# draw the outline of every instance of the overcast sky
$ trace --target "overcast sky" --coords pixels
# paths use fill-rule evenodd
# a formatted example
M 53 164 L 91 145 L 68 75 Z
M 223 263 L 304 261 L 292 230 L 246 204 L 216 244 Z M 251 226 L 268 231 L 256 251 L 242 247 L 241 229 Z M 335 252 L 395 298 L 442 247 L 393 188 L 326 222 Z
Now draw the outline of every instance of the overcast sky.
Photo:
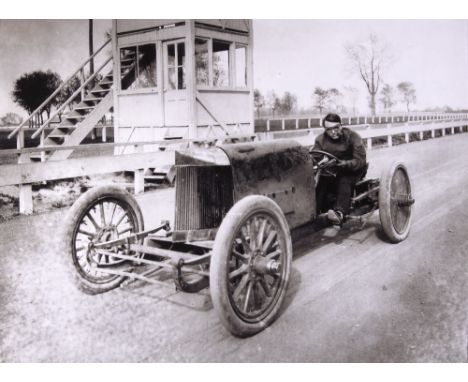
M 307 107 L 312 104 L 312 93 L 315 86 L 327 88 L 334 87 L 343 90 L 345 86 L 356 86 L 360 92 L 360 109 L 366 110 L 366 94 L 363 85 L 358 78 L 347 70 L 343 46 L 345 42 L 360 41 L 371 33 L 375 33 L 388 43 L 395 61 L 384 74 L 384 81 L 395 87 L 401 80 L 414 82 L 418 101 L 416 107 L 420 109 L 437 106 L 468 107 L 468 22 L 464 20 L 254 20 L 254 86 L 265 93 L 271 89 L 280 94 L 287 90 L 297 95 L 300 106 Z M 24 111 L 12 103 L 10 95 L 14 80 L 24 73 L 40 69 L 57 71 L 64 79 L 88 57 L 88 20 L 0 20 L 0 117 L 10 110 L 24 115 Z M 95 24 L 95 47 L 104 41 L 104 34 L 111 26 L 111 20 L 97 20 Z

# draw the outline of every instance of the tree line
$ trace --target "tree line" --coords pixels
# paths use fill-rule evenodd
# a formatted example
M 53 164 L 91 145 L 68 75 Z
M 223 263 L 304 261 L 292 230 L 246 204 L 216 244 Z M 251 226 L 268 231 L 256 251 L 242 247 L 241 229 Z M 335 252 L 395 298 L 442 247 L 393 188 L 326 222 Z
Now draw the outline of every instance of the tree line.
M 367 97 L 370 114 L 375 116 L 377 103 L 380 103 L 384 112 L 391 112 L 393 107 L 399 102 L 403 103 L 408 113 L 412 104 L 416 104 L 416 90 L 414 84 L 409 81 L 402 81 L 394 87 L 384 81 L 385 72 L 393 61 L 390 49 L 387 43 L 374 34 L 370 34 L 364 41 L 348 42 L 344 44 L 346 64 L 350 73 L 356 75 L 364 86 L 365 93 Z M 311 96 L 313 101 L 307 111 L 322 113 L 331 111 L 356 114 L 356 105 L 360 95 L 359 89 L 352 86 L 344 86 L 341 90 L 337 88 L 325 88 L 318 86 L 313 89 Z M 273 115 L 286 115 L 296 111 L 297 105 L 297 96 L 287 91 L 282 97 L 278 97 L 273 91 L 269 91 L 265 97 L 257 88 L 254 94 L 254 106 L 258 117 L 264 112 Z

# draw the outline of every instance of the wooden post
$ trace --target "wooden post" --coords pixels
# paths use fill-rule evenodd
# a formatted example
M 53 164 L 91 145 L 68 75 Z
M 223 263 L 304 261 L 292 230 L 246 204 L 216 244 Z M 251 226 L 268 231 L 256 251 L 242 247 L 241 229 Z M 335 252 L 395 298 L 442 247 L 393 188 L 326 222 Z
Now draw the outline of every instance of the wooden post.
M 431 137 L 434 138 L 435 138 L 435 129 L 432 129 L 431 132 Z
M 455 133 L 455 128 L 453 125 L 451 128 L 451 134 L 454 135 Z
M 371 150 L 372 148 L 372 138 L 368 138 L 367 141 L 367 146 L 368 150 Z
M 299 118 L 296 118 L 296 123 L 295 128 L 298 129 L 299 127 Z
M 33 213 L 33 207 L 32 184 L 19 184 L 19 213 L 22 214 L 29 215 Z M 17 136 L 17 149 L 21 149 L 25 147 L 24 140 L 24 129 L 20 129 Z M 30 158 L 28 154 L 20 154 L 18 160 L 18 164 L 30 162 Z
M 197 116 L 196 93 L 196 84 L 195 51 L 195 21 L 192 19 L 186 19 L 185 24 L 187 29 L 186 32 L 186 82 L 187 89 L 189 125 L 189 139 L 197 138 L 198 134 L 197 129 Z
M 420 131 L 419 133 L 419 137 L 421 141 L 423 140 L 424 136 L 423 135 L 423 131 Z
M 267 129 L 266 127 L 267 131 L 270 131 L 270 119 L 267 119 Z
M 134 172 L 134 194 L 136 195 L 144 192 L 144 169 L 136 169 Z M 139 146 L 137 144 L 135 147 L 135 153 L 139 153 L 143 152 L 143 146 Z
M 120 142 L 119 131 L 119 97 L 118 97 L 120 90 L 120 56 L 118 51 L 117 34 L 117 20 L 113 18 L 112 23 L 112 39 L 111 46 L 112 44 L 113 62 L 113 83 L 112 87 L 113 91 L 113 109 L 114 111 L 112 115 L 114 142 Z M 118 152 L 118 148 L 114 148 L 114 155 Z M 158 86 L 162 87 L 160 82 L 158 77 Z
M 409 143 L 409 133 L 405 133 L 405 142 L 408 143 Z
M 447 135 L 446 134 L 445 128 L 443 128 L 442 130 L 441 128 L 442 136 L 443 136 Z
M 104 142 L 104 144 L 107 140 L 107 125 L 105 125 L 107 124 L 103 125 L 102 130 L 102 142 Z
M 44 130 L 41 131 L 40 140 L 40 146 L 43 147 L 44 147 L 45 135 Z M 46 158 L 46 153 L 45 151 L 41 151 L 41 162 L 45 162 Z
M 254 69 L 253 58 L 254 40 L 253 21 L 248 19 L 248 28 L 249 30 L 248 35 L 247 58 L 247 86 L 249 90 L 250 94 L 250 98 L 249 102 L 250 106 L 250 116 L 251 124 L 250 128 L 249 133 L 254 133 L 254 112 L 255 114 L 254 105 Z M 210 43 L 208 47 L 211 47 Z M 211 60 L 208 61 L 211 62 Z
M 282 126 L 282 130 L 285 130 L 285 120 L 283 117 L 282 121 L 282 125 L 280 126 Z
M 84 68 L 81 68 L 80 70 L 80 74 L 81 86 L 85 81 L 85 79 Z M 84 86 L 81 90 L 81 99 L 83 100 L 85 97 L 85 88 Z
M 390 135 L 388 135 L 387 138 L 388 147 L 392 147 L 392 136 Z

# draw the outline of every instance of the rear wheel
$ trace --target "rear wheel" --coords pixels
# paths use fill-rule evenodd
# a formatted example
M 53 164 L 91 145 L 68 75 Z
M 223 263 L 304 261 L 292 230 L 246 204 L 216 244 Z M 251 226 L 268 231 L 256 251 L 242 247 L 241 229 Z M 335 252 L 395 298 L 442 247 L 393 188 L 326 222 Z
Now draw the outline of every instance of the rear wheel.
M 104 292 L 119 286 L 125 277 L 101 272 L 92 265 L 111 269 L 123 264 L 123 260 L 107 255 L 101 255 L 89 247 L 89 243 L 99 243 L 126 237 L 143 229 L 143 217 L 140 209 L 134 197 L 126 191 L 116 186 L 102 186 L 91 190 L 82 195 L 73 205 L 67 214 L 61 242 L 65 246 L 66 258 L 66 264 L 72 279 L 78 288 L 87 294 L 95 294 Z
M 269 198 L 262 196 L 248 196 L 234 205 L 224 219 L 218 231 L 212 253 L 210 268 L 210 288 L 213 304 L 223 324 L 232 334 L 242 337 L 253 335 L 269 326 L 277 317 L 284 299 L 289 279 L 292 259 L 292 247 L 288 224 L 279 206 Z
M 392 243 L 397 243 L 405 239 L 409 234 L 412 216 L 412 206 L 414 202 L 411 191 L 411 184 L 407 169 L 402 162 L 396 161 L 390 167 L 385 170 L 380 180 L 379 197 L 379 209 L 380 219 L 384 233 Z

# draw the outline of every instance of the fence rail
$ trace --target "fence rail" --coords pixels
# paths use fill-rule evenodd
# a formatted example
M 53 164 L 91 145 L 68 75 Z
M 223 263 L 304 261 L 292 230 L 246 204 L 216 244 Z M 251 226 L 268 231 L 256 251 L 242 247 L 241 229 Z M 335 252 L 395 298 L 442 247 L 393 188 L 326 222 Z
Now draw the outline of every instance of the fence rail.
M 375 125 L 393 123 L 420 122 L 443 120 L 464 119 L 468 119 L 468 113 L 416 113 L 412 114 L 402 114 L 371 116 L 345 116 L 341 118 L 344 125 L 350 126 L 370 124 Z M 255 120 L 255 132 L 260 133 L 273 131 L 290 130 L 317 128 L 321 127 L 322 117 L 318 115 L 304 115 L 302 116 L 274 117 L 266 118 L 260 118 Z

